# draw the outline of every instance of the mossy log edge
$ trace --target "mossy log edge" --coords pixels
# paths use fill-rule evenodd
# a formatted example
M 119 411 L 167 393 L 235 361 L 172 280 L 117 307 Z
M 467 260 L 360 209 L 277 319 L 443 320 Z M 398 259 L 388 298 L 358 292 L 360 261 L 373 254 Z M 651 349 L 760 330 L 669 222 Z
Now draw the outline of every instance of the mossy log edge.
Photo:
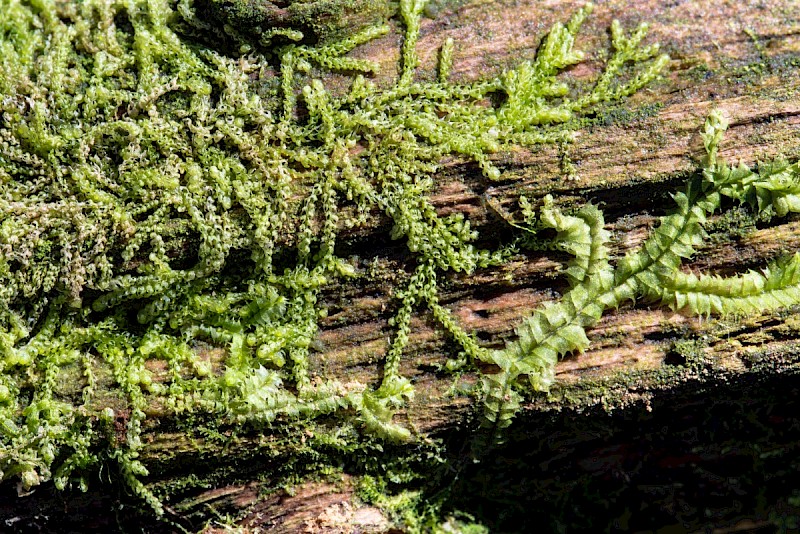
M 510 179 L 488 186 L 473 167 L 455 163 L 443 174 L 435 202 L 441 213 L 462 212 L 478 225 L 503 227 L 505 210 L 521 193 L 535 197 L 550 193 L 582 204 L 587 200 L 604 205 L 617 256 L 638 246 L 662 211 L 669 194 L 696 170 L 703 151 L 699 133 L 706 114 L 718 108 L 732 123 L 720 155 L 728 160 L 751 164 L 781 155 L 792 161 L 800 159 L 800 98 L 800 10 L 791 2 L 729 3 L 706 7 L 685 2 L 668 8 L 655 1 L 639 2 L 633 11 L 625 1 L 602 3 L 584 32 L 585 50 L 599 49 L 608 38 L 605 30 L 613 16 L 630 28 L 640 21 L 651 22 L 651 39 L 666 44 L 672 60 L 663 80 L 624 105 L 611 107 L 568 147 L 507 154 L 496 161 Z M 557 368 L 557 385 L 547 398 L 527 404 L 525 421 L 536 413 L 561 413 L 576 418 L 596 416 L 595 409 L 645 411 L 676 390 L 685 393 L 685 399 L 697 399 L 693 392 L 702 391 L 711 404 L 721 384 L 794 376 L 800 368 L 800 312 L 794 309 L 743 320 L 692 319 L 660 309 L 636 306 L 608 315 L 589 333 L 592 349 L 561 362 Z M 289 493 L 260 494 L 260 473 L 251 473 L 252 480 L 227 484 L 222 476 L 215 488 L 192 490 L 168 506 L 175 521 L 213 509 L 227 512 L 246 528 L 290 532 L 305 528 L 321 532 L 391 529 L 389 520 L 372 506 L 360 505 L 347 475 L 335 484 L 328 481 L 301 482 Z M 540 30 L 579 6 L 576 2 L 468 3 L 423 22 L 419 48 L 423 68 L 433 72 L 435 52 L 446 37 L 455 37 L 458 43 L 452 75 L 471 80 L 512 64 L 517 54 L 534 49 L 540 32 L 527 29 L 533 23 Z M 463 323 L 487 340 L 504 339 L 532 306 L 548 297 L 553 262 L 527 263 L 519 260 L 500 271 L 449 280 L 440 298 Z M 368 359 L 366 347 L 385 346 L 382 311 L 390 299 L 361 287 L 338 287 L 325 296 L 337 313 L 328 316 L 321 338 L 328 373 L 357 375 Z M 448 342 L 423 320 L 413 322 L 409 353 L 402 363 L 405 376 L 413 376 L 420 393 L 410 406 L 419 433 L 451 440 L 470 413 L 471 401 L 444 395 L 454 381 L 430 371 L 432 362 L 442 361 Z M 791 217 L 780 225 L 746 231 L 744 221 L 719 221 L 716 246 L 700 254 L 690 266 L 724 273 L 757 267 L 783 250 L 796 250 L 800 244 L 800 220 Z M 145 465 L 163 467 L 177 479 L 188 476 L 213 455 L 240 456 L 246 462 L 253 448 L 262 450 L 262 460 L 272 453 L 263 435 L 241 436 L 235 445 L 190 441 L 180 431 L 165 432 L 171 423 L 146 429 Z M 92 509 L 109 500 L 95 493 L 55 495 L 47 487 L 17 501 L 6 484 L 0 515 L 7 525 L 53 525 L 43 518 L 60 507 L 92 524 Z M 356 53 L 379 62 L 390 73 L 396 61 L 394 35 L 366 45 Z M 367 247 L 386 238 L 377 232 L 354 236 L 353 241 Z M 572 77 L 591 77 L 594 66 L 590 59 L 572 70 Z M 525 434 L 523 421 L 513 434 Z M 565 180 L 565 163 L 573 176 Z

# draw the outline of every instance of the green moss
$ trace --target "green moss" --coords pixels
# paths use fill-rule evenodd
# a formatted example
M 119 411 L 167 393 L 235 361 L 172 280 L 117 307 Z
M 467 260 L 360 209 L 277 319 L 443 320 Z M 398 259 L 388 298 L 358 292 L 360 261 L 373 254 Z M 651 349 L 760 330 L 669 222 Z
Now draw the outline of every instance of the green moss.
M 715 72 L 705 63 L 699 63 L 693 65 L 682 72 L 682 75 L 687 77 L 694 83 L 700 83 L 704 82 L 709 78 L 715 75 Z
M 791 51 L 770 52 L 769 40 L 756 34 L 753 30 L 748 28 L 743 31 L 751 41 L 755 58 L 743 60 L 742 58 L 725 58 L 721 61 L 726 78 L 729 83 L 738 84 L 754 85 L 768 76 L 776 76 L 783 78 L 795 75 L 800 64 L 797 54 Z
M 427 2 L 423 11 L 424 16 L 431 18 L 435 18 L 445 11 L 455 10 L 460 7 L 468 3 L 471 0 L 431 0 Z
M 609 126 L 617 124 L 628 124 L 655 116 L 660 112 L 663 107 L 663 103 L 658 102 L 654 103 L 647 103 L 634 109 L 620 104 L 605 106 L 595 119 L 588 121 L 590 125 L 595 124 L 602 126 Z
M 713 219 L 708 222 L 705 227 L 709 237 L 709 244 L 712 246 L 721 244 L 734 242 L 747 236 L 757 229 L 757 224 L 761 221 L 757 212 L 755 213 L 746 206 L 740 205 L 725 211 L 720 216 Z
M 291 0 L 287 2 L 271 2 L 267 0 L 183 0 L 179 5 L 179 11 L 183 14 L 192 34 L 206 41 L 210 39 L 209 31 L 214 35 L 217 47 L 221 42 L 230 41 L 238 45 L 240 51 L 259 49 L 268 53 L 278 45 L 293 42 L 327 44 L 341 40 L 367 27 L 381 24 L 396 11 L 398 3 L 380 0 Z
M 719 208 L 722 195 L 747 204 L 766 217 L 798 211 L 797 167 L 781 161 L 758 170 L 730 169 L 715 157 L 725 125 L 713 114 L 704 134 L 708 154 L 703 177 L 677 196 L 678 206 L 640 251 L 610 266 L 601 211 L 591 205 L 566 214 L 548 197 L 540 209 L 524 200 L 520 238 L 492 249 L 477 248 L 478 234 L 461 214 L 440 216 L 430 201 L 440 160 L 449 154 L 475 163 L 488 181 L 503 176 L 491 154 L 516 146 L 566 142 L 574 126 L 595 115 L 600 106 L 625 98 L 656 78 L 668 59 L 654 46 L 641 47 L 645 25 L 627 35 L 615 21 L 607 66 L 590 87 L 569 89 L 557 75 L 584 58 L 573 42 L 590 6 L 579 11 L 568 23 L 555 25 L 535 56 L 493 79 L 461 85 L 447 80 L 453 46 L 445 44 L 436 82 L 417 82 L 417 40 L 424 0 L 402 0 L 396 8 L 404 29 L 399 75 L 394 85 L 380 90 L 365 77 L 376 65 L 347 56 L 352 49 L 390 31 L 386 22 L 354 32 L 345 7 L 361 12 L 359 2 L 294 2 L 287 12 L 323 20 L 316 9 L 335 17 L 342 39 L 310 27 L 317 45 L 297 44 L 306 19 L 282 19 L 270 3 L 106 0 L 50 4 L 0 0 L 0 253 L 0 467 L 3 479 L 19 476 L 23 492 L 44 480 L 84 487 L 89 469 L 114 461 L 129 488 L 160 513 L 162 500 L 143 484 L 142 432 L 153 414 L 185 422 L 194 432 L 193 450 L 200 455 L 234 439 L 224 430 L 276 425 L 290 437 L 254 449 L 264 456 L 290 445 L 295 458 L 317 457 L 319 448 L 301 446 L 309 429 L 319 447 L 368 455 L 389 442 L 407 442 L 418 438 L 393 416 L 415 394 L 411 381 L 399 372 L 415 312 L 427 310 L 461 353 L 442 367 L 451 371 L 481 361 L 501 372 L 483 375 L 485 420 L 498 431 L 509 424 L 523 395 L 550 386 L 557 357 L 589 345 L 584 331 L 607 309 L 639 296 L 699 314 L 740 313 L 779 307 L 797 301 L 798 257 L 779 260 L 764 275 L 752 273 L 726 279 L 680 275 L 679 266 L 699 242 L 705 217 Z M 388 351 L 376 355 L 375 386 L 342 382 L 312 373 L 319 318 L 325 314 L 318 302 L 323 288 L 359 276 L 352 262 L 339 254 L 339 233 L 364 224 L 378 213 L 392 221 L 391 238 L 406 244 L 411 272 L 400 278 Z M 488 350 L 439 303 L 437 287 L 443 277 L 499 265 L 520 248 L 557 248 L 574 257 L 564 271 L 572 288 L 561 301 L 535 311 L 503 350 Z M 192 40 L 215 16 L 229 27 L 209 26 L 230 37 L 232 24 L 253 30 L 239 44 L 261 35 L 251 55 L 235 58 Z M 337 97 L 309 75 L 313 67 L 352 75 L 350 91 Z M 396 469 L 380 475 L 403 485 L 415 477 L 411 469 Z M 347 431 L 320 431 L 315 422 L 327 417 Z M 165 492 L 206 482 L 187 478 Z M 556 232 L 556 239 L 539 239 L 540 229 Z

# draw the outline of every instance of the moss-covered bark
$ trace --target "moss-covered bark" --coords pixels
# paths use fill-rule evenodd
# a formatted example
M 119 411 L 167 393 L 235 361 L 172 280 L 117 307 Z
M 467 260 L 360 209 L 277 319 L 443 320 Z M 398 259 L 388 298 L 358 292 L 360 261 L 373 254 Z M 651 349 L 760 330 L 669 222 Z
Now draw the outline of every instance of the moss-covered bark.
M 552 514 L 552 526 L 596 526 L 601 502 L 612 502 L 608 518 L 623 528 L 652 528 L 679 523 L 688 528 L 732 524 L 746 517 L 763 525 L 796 512 L 797 495 L 757 487 L 769 477 L 758 470 L 793 468 L 765 460 L 764 448 L 777 458 L 790 459 L 795 418 L 780 402 L 794 395 L 799 316 L 795 306 L 745 318 L 697 318 L 640 302 L 606 314 L 587 331 L 589 347 L 558 362 L 550 394 L 525 394 L 522 411 L 499 441 L 479 434 L 481 377 L 498 369 L 481 363 L 455 375 L 439 369 L 466 347 L 441 332 L 441 318 L 424 309 L 409 318 L 408 339 L 394 371 L 412 383 L 415 394 L 390 421 L 410 432 L 415 444 L 394 446 L 371 438 L 356 403 L 315 420 L 270 419 L 269 426 L 244 424 L 205 413 L 176 416 L 159 400 L 140 407 L 145 414 L 139 458 L 152 474 L 142 480 L 166 505 L 166 518 L 195 531 L 207 521 L 265 528 L 385 529 L 388 518 L 399 525 L 435 523 L 434 514 L 473 511 L 482 524 L 511 529 L 469 494 L 529 495 L 537 514 Z M 644 20 L 651 23 L 650 41 L 662 43 L 672 58 L 661 80 L 622 103 L 603 103 L 581 118 L 574 142 L 515 149 L 472 164 L 453 159 L 436 173 L 430 200 L 439 218 L 463 213 L 480 232 L 476 245 L 487 248 L 515 239 L 520 195 L 537 200 L 550 193 L 566 211 L 594 202 L 604 213 L 612 260 L 638 249 L 673 201 L 669 197 L 697 177 L 703 158 L 702 123 L 713 108 L 721 110 L 732 124 L 719 152 L 723 159 L 751 164 L 781 155 L 794 162 L 800 155 L 795 94 L 800 84 L 797 33 L 799 14 L 790 2 L 769 2 L 767 8 L 739 3 L 714 5 L 639 3 L 635 11 L 624 2 L 599 5 L 577 40 L 583 51 L 606 50 L 611 17 L 631 29 Z M 387 323 L 402 307 L 402 290 L 417 271 L 404 241 L 389 241 L 389 217 L 371 212 L 364 225 L 340 230 L 336 256 L 347 257 L 362 276 L 341 280 L 318 291 L 319 306 L 325 310 L 306 371 L 311 383 L 322 378 L 381 390 L 381 365 L 397 334 Z M 436 53 L 448 36 L 456 39 L 451 75 L 455 82 L 483 79 L 517 67 L 520 56 L 531 57 L 545 29 L 580 6 L 566 3 L 479 3 L 443 10 L 420 25 L 418 80 L 436 78 Z M 562 274 L 563 254 L 524 252 L 497 267 L 440 274 L 437 301 L 483 349 L 499 348 L 514 337 L 513 328 L 541 303 L 556 298 L 569 288 Z M 685 268 L 729 275 L 763 267 L 782 253 L 796 250 L 800 235 L 794 215 L 765 219 L 756 208 L 730 206 L 706 225 L 709 236 Z M 739 509 L 720 504 L 709 517 L 693 507 L 673 508 L 693 496 L 654 499 L 631 489 L 633 483 L 675 493 L 678 484 L 709 483 L 708 469 L 726 470 L 731 455 L 720 442 L 757 461 L 738 476 L 749 481 L 717 487 L 716 491 L 749 494 Z M 39 510 L 51 498 L 80 522 L 93 515 L 92 506 L 109 506 L 126 492 L 124 485 L 102 499 L 99 494 L 52 496 L 46 486 L 17 502 L 6 482 L 7 507 L 0 512 L 13 525 L 35 525 L 47 514 L 50 529 L 61 512 Z M 93 406 L 114 408 L 116 417 L 104 422 L 112 443 L 125 448 L 130 414 L 119 393 L 103 393 L 103 385 L 115 389 L 114 370 L 105 370 Z M 391 33 L 359 48 L 353 55 L 378 63 L 376 86 L 389 87 L 396 73 L 398 35 Z M 599 75 L 604 53 L 593 52 L 562 76 L 574 94 Z M 221 372 L 228 356 L 226 344 L 196 348 L 212 372 Z M 724 417 L 734 409 L 752 413 L 760 441 L 754 444 L 736 436 L 751 427 Z M 652 517 L 613 507 L 638 498 L 651 500 Z M 553 481 L 555 471 L 568 489 L 578 488 L 580 512 L 570 519 L 571 501 Z M 691 438 L 692 431 L 708 419 L 735 428 Z M 320 71 L 311 73 L 343 93 L 343 78 Z M 672 447 L 656 446 L 661 426 L 674 429 Z M 167 375 L 157 361 L 144 368 L 157 383 Z M 178 241 L 165 257 L 193 260 Z M 635 440 L 626 437 L 635 418 L 645 419 Z M 510 466 L 526 478 L 502 484 Z M 762 388 L 783 392 L 750 400 Z M 464 527 L 471 520 L 458 515 L 448 524 Z M 501 181 L 488 180 L 486 169 L 498 169 Z M 581 439 L 588 431 L 606 438 Z M 275 246 L 294 245 L 280 236 Z M 593 501 L 594 493 L 616 496 Z M 693 438 L 703 451 L 689 450 Z

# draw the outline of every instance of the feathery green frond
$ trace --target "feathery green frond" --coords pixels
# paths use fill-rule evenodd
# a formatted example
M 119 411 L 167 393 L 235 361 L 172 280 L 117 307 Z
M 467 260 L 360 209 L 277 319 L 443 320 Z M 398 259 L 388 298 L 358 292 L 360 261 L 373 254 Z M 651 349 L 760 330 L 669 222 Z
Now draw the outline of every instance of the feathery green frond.
M 572 288 L 557 301 L 545 303 L 515 329 L 518 338 L 508 343 L 503 350 L 490 352 L 485 360 L 498 366 L 502 372 L 484 377 L 484 420 L 496 431 L 510 424 L 520 399 L 513 394 L 523 386 L 518 377 L 526 375 L 533 391 L 546 391 L 553 382 L 555 363 L 565 354 L 586 349 L 590 343 L 585 330 L 597 322 L 605 310 L 636 299 L 661 302 L 675 309 L 695 315 L 741 315 L 766 312 L 800 304 L 800 254 L 774 261 L 760 273 L 754 272 L 728 277 L 688 274 L 681 271 L 683 261 L 691 258 L 706 236 L 703 226 L 709 216 L 719 209 L 723 196 L 751 205 L 762 213 L 781 216 L 798 211 L 797 194 L 800 189 L 800 165 L 780 161 L 763 165 L 755 172 L 742 165 L 733 170 L 717 157 L 727 123 L 719 112 L 712 112 L 706 122 L 702 136 L 706 150 L 702 182 L 690 182 L 685 193 L 674 194 L 677 209 L 662 218 L 659 225 L 638 249 L 621 259 L 612 271 L 605 246 L 608 237 L 601 214 L 589 205 L 574 216 L 565 216 L 551 207 L 552 199 L 545 199 L 538 226 L 557 229 L 557 235 L 550 246 L 575 255 L 565 272 Z M 533 217 L 531 207 L 524 198 L 521 203 L 526 220 L 531 224 Z M 617 30 L 611 30 L 622 49 L 627 46 Z
M 745 315 L 765 312 L 800 304 L 800 253 L 793 256 L 777 260 L 766 267 L 762 273 L 751 271 L 742 275 L 730 277 L 722 277 L 714 275 L 700 275 L 676 273 L 663 290 L 662 301 L 677 310 L 685 310 L 694 315 Z
M 552 198 L 546 196 L 538 225 L 558 231 L 552 246 L 576 256 L 569 262 L 566 274 L 572 287 L 558 302 L 551 302 L 538 309 L 515 330 L 518 338 L 508 343 L 504 349 L 486 354 L 486 361 L 499 366 L 502 372 L 483 382 L 488 389 L 485 394 L 486 420 L 498 430 L 511 423 L 509 409 L 498 400 L 516 395 L 512 389 L 520 376 L 526 376 L 532 388 L 537 391 L 547 391 L 553 382 L 555 365 L 560 357 L 572 352 L 585 350 L 590 344 L 584 330 L 598 321 L 604 309 L 599 297 L 608 291 L 614 279 L 609 262 L 609 254 L 606 245 L 610 235 L 604 228 L 602 214 L 593 206 L 587 205 L 574 216 L 568 216 L 552 206 Z

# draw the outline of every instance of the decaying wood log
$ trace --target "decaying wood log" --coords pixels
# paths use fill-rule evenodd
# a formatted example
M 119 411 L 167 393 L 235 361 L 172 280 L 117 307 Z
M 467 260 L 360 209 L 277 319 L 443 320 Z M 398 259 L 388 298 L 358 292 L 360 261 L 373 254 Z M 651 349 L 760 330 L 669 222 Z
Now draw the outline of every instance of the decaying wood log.
M 798 308 L 747 318 L 695 318 L 642 302 L 606 314 L 588 333 L 591 347 L 558 363 L 554 390 L 527 403 L 503 442 L 473 464 L 475 401 L 466 393 L 479 379 L 469 372 L 457 377 L 437 372 L 437 366 L 452 355 L 452 345 L 425 313 L 415 318 L 401 371 L 415 383 L 417 393 L 404 412 L 421 442 L 443 444 L 442 473 L 429 473 L 449 489 L 453 505 L 495 531 L 523 531 L 545 524 L 550 528 L 635 530 L 668 527 L 691 530 L 714 527 L 716 532 L 798 527 L 792 520 L 800 514 L 800 487 L 788 485 L 797 466 L 800 317 Z M 800 160 L 800 9 L 793 0 L 708 2 L 600 1 L 581 33 L 580 47 L 588 52 L 607 49 L 611 19 L 630 29 L 645 21 L 651 25 L 648 41 L 660 43 L 671 59 L 662 79 L 622 103 L 607 106 L 567 145 L 538 147 L 495 156 L 504 179 L 489 183 L 474 166 L 453 160 L 437 178 L 436 206 L 440 214 L 462 212 L 486 235 L 507 236 L 520 193 L 536 199 L 548 194 L 577 206 L 591 202 L 603 208 L 615 258 L 638 247 L 672 203 L 671 198 L 698 169 L 704 148 L 699 133 L 710 110 L 719 109 L 731 122 L 720 157 L 752 166 L 778 156 Z M 403 526 L 399 518 L 357 497 L 355 477 L 371 472 L 346 452 L 298 448 L 298 436 L 286 436 L 280 427 L 200 438 L 185 431 L 193 422 L 166 420 L 147 428 L 143 459 L 151 474 L 147 481 L 160 495 L 168 495 L 168 523 L 156 522 L 125 495 L 125 489 L 98 481 L 86 495 L 43 487 L 20 499 L 10 484 L 1 487 L 0 530 L 63 532 L 123 528 L 153 532 L 181 528 L 222 533 L 231 524 L 250 532 L 388 532 Z M 405 268 L 403 248 L 390 242 L 386 222 L 376 218 L 369 228 L 353 232 L 346 246 L 370 264 L 370 276 L 325 292 L 328 314 L 319 337 L 319 354 L 311 374 L 375 383 L 377 358 L 387 350 L 393 296 L 386 288 Z M 442 2 L 435 17 L 423 21 L 419 49 L 423 76 L 434 76 L 437 50 L 447 37 L 455 38 L 454 79 L 473 80 L 496 74 L 534 53 L 545 30 L 582 4 L 564 0 Z M 505 266 L 447 278 L 441 285 L 440 301 L 487 346 L 501 346 L 532 308 L 565 290 L 559 257 L 519 255 Z M 760 268 L 779 254 L 800 249 L 800 219 L 793 215 L 765 224 L 736 211 L 710 221 L 708 243 L 686 268 L 725 275 Z M 385 83 L 396 71 L 399 37 L 392 33 L 353 52 L 383 65 L 375 83 Z M 579 81 L 596 75 L 604 58 L 590 54 L 566 76 Z M 374 462 L 400 453 L 389 447 L 372 451 Z

